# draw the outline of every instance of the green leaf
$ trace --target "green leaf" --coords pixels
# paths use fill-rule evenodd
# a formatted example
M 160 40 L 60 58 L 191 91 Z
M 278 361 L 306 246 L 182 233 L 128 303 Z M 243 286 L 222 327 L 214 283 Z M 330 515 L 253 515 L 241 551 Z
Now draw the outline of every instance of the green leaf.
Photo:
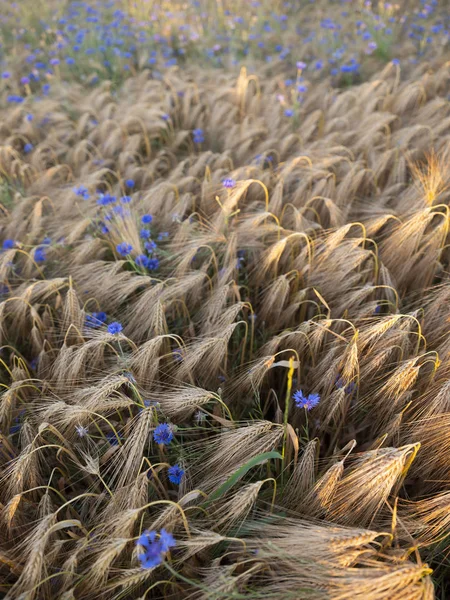
M 262 453 L 253 457 L 236 471 L 216 490 L 212 493 L 207 502 L 206 505 L 217 499 L 224 494 L 253 467 L 264 463 L 271 459 L 278 459 L 282 460 L 282 455 L 276 451 Z

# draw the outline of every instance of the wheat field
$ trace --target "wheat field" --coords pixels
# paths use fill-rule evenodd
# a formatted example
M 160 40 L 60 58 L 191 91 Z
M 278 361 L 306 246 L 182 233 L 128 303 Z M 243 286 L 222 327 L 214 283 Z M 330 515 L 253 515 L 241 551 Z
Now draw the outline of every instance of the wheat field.
M 157 599 L 386 600 L 444 600 L 450 597 L 450 250 L 450 108 L 449 15 L 446 3 L 274 2 L 174 2 L 35 3 L 33 11 L 25 1 L 3 10 L 0 134 L 0 383 L 0 594 L 7 600 Z M 353 44 L 362 56 L 324 67 L 329 46 L 310 30 L 350 36 L 352 24 L 370 17 L 405 29 L 396 46 L 383 45 L 369 25 Z M 440 28 L 428 46 L 407 35 L 410 22 Z M 253 27 L 262 26 L 253 48 L 240 54 Z M 208 40 L 216 19 L 232 33 Z M 271 44 L 284 43 L 287 56 L 263 55 Z M 145 41 L 149 20 L 156 45 L 164 38 L 161 54 Z M 308 23 L 301 46 L 291 41 L 302 22 Z M 133 38 L 130 52 L 116 40 Z M 69 43 L 81 46 L 65 57 Z

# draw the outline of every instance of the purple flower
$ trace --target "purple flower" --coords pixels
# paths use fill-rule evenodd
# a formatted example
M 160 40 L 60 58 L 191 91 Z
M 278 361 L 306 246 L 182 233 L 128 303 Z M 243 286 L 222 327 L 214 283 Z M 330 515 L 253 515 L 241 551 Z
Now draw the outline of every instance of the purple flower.
M 81 438 L 85 437 L 88 433 L 88 429 L 80 425 L 76 426 L 75 427 L 75 428 L 77 435 Z
M 146 268 L 148 265 L 150 259 L 145 255 L 143 254 L 139 254 L 135 259 L 136 266 L 137 265 Z
M 356 387 L 356 383 L 353 381 L 351 381 L 345 388 L 345 390 L 344 390 L 346 394 L 351 394 L 355 388 Z
M 90 315 L 86 315 L 85 320 L 86 326 L 91 328 L 95 328 L 99 327 L 106 322 L 107 318 L 107 314 L 105 312 L 101 311 L 99 312 L 94 312 Z
M 46 259 L 45 248 L 41 247 L 37 247 L 34 251 L 34 258 L 35 262 L 39 263 L 43 263 Z
M 297 67 L 297 69 L 302 70 L 306 68 L 307 67 L 306 63 L 302 61 L 298 61 L 296 65 Z
M 119 444 L 119 439 L 122 437 L 120 433 L 119 432 L 117 436 L 114 432 L 109 432 L 111 433 L 106 434 L 106 438 L 111 445 L 112 446 L 118 446 Z
M 147 252 L 152 253 L 157 247 L 157 243 L 152 240 L 145 242 L 144 246 L 147 251 Z
M 337 389 L 341 389 L 345 386 L 345 382 L 343 378 L 342 378 L 339 374 L 336 379 L 335 386 L 336 384 Z
M 115 247 L 117 251 L 120 255 L 125 256 L 129 255 L 132 251 L 133 249 L 132 245 L 127 243 L 128 242 L 122 242 Z
M 85 186 L 79 186 L 72 189 L 77 196 L 81 197 L 86 200 L 89 199 L 90 196 L 88 190 Z
M 234 179 L 230 178 L 225 178 L 222 182 L 223 186 L 226 188 L 230 189 L 235 187 L 236 183 L 236 182 Z
M 153 437 L 155 442 L 159 444 L 168 445 L 173 439 L 174 435 L 171 427 L 168 423 L 158 424 L 153 433 Z
M 4 250 L 8 250 L 14 248 L 14 247 L 16 243 L 13 239 L 5 239 L 2 246 Z
M 107 328 L 108 333 L 109 333 L 113 335 L 119 334 L 123 329 L 121 323 L 117 322 L 113 322 L 109 324 Z
M 147 569 L 153 568 L 162 563 L 164 556 L 170 549 L 176 545 L 176 541 L 172 535 L 164 529 L 162 529 L 159 535 L 159 539 L 157 539 L 157 532 L 146 530 L 140 535 L 136 543 L 137 545 L 142 547 L 144 551 L 138 555 L 142 568 Z
M 158 269 L 159 265 L 159 260 L 156 258 L 152 258 L 148 260 L 147 267 L 150 271 Z
M 116 201 L 116 197 L 108 193 L 99 193 L 99 197 L 97 201 L 97 204 L 101 206 L 108 206 L 108 205 L 113 203 Z
M 289 108 L 287 109 L 286 109 L 284 113 L 286 115 L 284 116 L 290 117 L 294 116 L 294 110 Z
M 169 481 L 173 483 L 174 484 L 179 485 L 181 482 L 185 472 L 179 465 L 175 465 L 168 468 L 168 475 Z
M 310 394 L 306 397 L 301 390 L 297 390 L 293 395 L 293 398 L 297 408 L 304 408 L 309 411 L 313 408 L 319 404 L 320 398 L 319 394 L 315 393 Z
M 194 142 L 200 144 L 204 142 L 204 134 L 203 129 L 199 128 L 193 130 L 193 138 Z

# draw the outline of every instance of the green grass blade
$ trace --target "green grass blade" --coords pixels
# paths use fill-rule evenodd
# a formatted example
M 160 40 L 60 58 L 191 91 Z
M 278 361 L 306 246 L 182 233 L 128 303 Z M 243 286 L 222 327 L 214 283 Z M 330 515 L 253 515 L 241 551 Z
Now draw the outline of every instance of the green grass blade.
M 282 455 L 276 451 L 270 451 L 255 456 L 243 465 L 236 471 L 212 494 L 207 502 L 207 505 L 223 495 L 232 487 L 251 469 L 256 466 L 264 463 L 272 459 L 278 459 L 282 460 Z

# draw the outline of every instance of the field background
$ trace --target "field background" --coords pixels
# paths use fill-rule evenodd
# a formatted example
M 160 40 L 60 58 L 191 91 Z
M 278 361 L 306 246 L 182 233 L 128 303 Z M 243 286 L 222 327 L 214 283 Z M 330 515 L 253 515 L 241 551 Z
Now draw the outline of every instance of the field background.
M 446 1 L 271 1 L 200 0 L 191 2 L 0 0 L 0 594 L 8 600 L 154 599 L 441 600 L 449 599 L 450 469 L 450 213 L 450 11 Z

